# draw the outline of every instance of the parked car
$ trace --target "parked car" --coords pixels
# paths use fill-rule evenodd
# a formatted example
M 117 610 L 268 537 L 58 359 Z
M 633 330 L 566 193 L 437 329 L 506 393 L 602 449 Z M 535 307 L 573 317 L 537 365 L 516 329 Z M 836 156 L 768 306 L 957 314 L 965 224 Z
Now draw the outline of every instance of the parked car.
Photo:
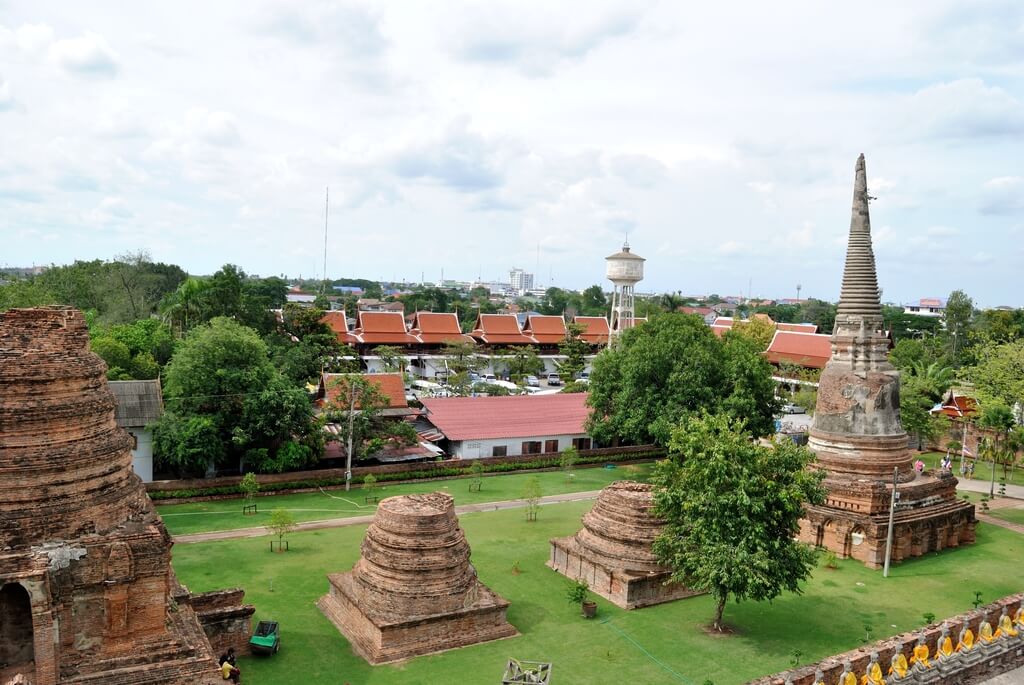
M 489 383 L 492 383 L 498 379 L 493 373 L 486 373 L 481 376 L 482 380 Z
M 801 406 L 794 403 L 787 403 L 782 406 L 782 412 L 786 414 L 801 414 L 806 413 L 806 410 Z
M 547 384 L 550 386 L 560 386 L 563 384 L 560 376 L 556 373 L 550 373 L 547 377 Z
M 588 371 L 583 371 L 576 375 L 576 380 L 580 382 L 588 385 L 590 375 Z
M 533 375 L 528 375 L 525 379 L 526 386 L 531 387 L 540 387 L 540 382 L 538 377 Z
M 280 645 L 279 624 L 275 621 L 268 621 L 264 620 L 259 622 L 249 642 L 251 651 L 255 653 L 274 654 L 279 651 Z

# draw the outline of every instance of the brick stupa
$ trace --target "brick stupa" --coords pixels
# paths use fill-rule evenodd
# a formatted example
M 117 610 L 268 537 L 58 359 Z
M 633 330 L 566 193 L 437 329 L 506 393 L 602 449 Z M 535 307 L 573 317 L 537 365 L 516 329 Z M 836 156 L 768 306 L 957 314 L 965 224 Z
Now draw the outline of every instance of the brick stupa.
M 33 685 L 75 684 L 130 685 L 154 684 L 187 685 L 220 683 L 207 637 L 170 567 L 171 541 L 139 478 L 131 471 L 130 436 L 115 425 L 113 394 L 108 390 L 104 363 L 88 349 L 89 334 L 80 311 L 53 307 L 0 312 L 0 684 L 20 676 Z
M 548 566 L 571 579 L 585 579 L 592 591 L 624 609 L 633 609 L 692 596 L 700 593 L 670 580 L 670 570 L 658 564 L 652 550 L 652 544 L 664 527 L 664 521 L 653 514 L 653 490 L 651 485 L 629 481 L 616 481 L 603 489 L 593 507 L 582 519 L 583 526 L 574 536 L 552 539 Z
M 349 641 L 356 653 L 374 665 L 516 635 L 516 629 L 505 620 L 509 603 L 480 582 L 470 560 L 470 549 L 455 514 L 452 496 L 436 493 L 392 497 L 382 500 L 361 546 L 361 556 L 351 571 L 328 575 L 330 590 L 317 605 Z
M 894 474 L 899 483 L 892 559 L 896 561 L 974 541 L 974 506 L 956 498 L 957 479 L 948 471 L 917 473 L 913 466 L 914 456 L 900 422 L 899 373 L 888 361 L 889 341 L 884 331 L 880 296 L 871 239 L 865 161 L 862 154 L 856 162 L 852 215 L 842 287 L 831 344 L 832 355 L 821 375 L 809 443 L 826 475 L 827 500 L 822 506 L 809 506 L 801 527 L 800 539 L 834 551 L 842 558 L 853 557 L 871 568 L 883 567 Z

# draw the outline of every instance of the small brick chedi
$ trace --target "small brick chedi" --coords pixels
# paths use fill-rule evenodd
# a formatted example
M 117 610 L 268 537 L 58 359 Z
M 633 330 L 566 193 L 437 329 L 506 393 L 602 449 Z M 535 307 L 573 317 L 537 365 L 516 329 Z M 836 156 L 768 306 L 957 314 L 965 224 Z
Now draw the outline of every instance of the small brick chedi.
M 668 581 L 671 574 L 668 569 L 658 564 L 652 550 L 652 543 L 662 530 L 664 522 L 653 514 L 653 490 L 651 485 L 628 481 L 616 481 L 603 489 L 591 510 L 582 517 L 583 527 L 574 536 L 551 539 L 551 553 L 547 566 L 568 577 L 587 581 L 591 590 L 624 609 L 632 609 L 700 594 L 680 584 Z
M 0 312 L 0 683 L 19 680 L 36 685 L 64 683 L 193 685 L 218 682 L 215 660 L 199 620 L 170 568 L 170 552 L 172 543 L 141 482 L 131 469 L 131 437 L 114 423 L 114 398 L 107 386 L 104 362 L 88 350 L 89 335 L 82 314 L 74 309 L 53 307 Z
M 470 560 L 470 548 L 459 525 L 451 495 L 436 493 L 393 497 L 382 500 L 362 543 L 361 556 L 351 571 L 329 575 L 329 593 L 319 600 L 319 607 L 349 641 L 356 652 L 373 665 L 516 635 L 518 631 L 505 619 L 509 603 L 480 582 Z
M 851 557 L 874 569 L 884 565 L 888 520 L 894 475 L 898 484 L 892 559 L 896 561 L 974 541 L 974 506 L 956 498 L 957 479 L 947 470 L 917 473 L 899 415 L 899 372 L 888 362 L 888 339 L 883 328 L 882 310 L 871 239 L 865 162 L 862 154 L 856 164 L 852 214 L 845 267 L 832 341 L 832 355 L 821 375 L 809 443 L 826 475 L 827 499 L 823 505 L 809 506 L 801 527 L 800 540 L 830 549 L 842 557 Z

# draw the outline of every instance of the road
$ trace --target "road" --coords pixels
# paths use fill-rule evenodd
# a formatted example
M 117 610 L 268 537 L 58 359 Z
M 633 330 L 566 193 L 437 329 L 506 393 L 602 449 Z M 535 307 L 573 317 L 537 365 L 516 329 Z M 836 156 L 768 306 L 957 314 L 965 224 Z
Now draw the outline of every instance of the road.
M 173 541 L 177 544 L 187 544 L 230 539 L 259 537 L 270 534 L 265 526 L 249 528 L 174 536 Z M 295 531 L 314 530 L 369 524 L 374 517 L 370 515 L 304 522 L 296 524 Z M 463 505 L 455 507 L 456 515 L 521 508 L 527 505 L 522 499 Z M 541 497 L 540 505 L 590 500 L 596 499 L 600 491 L 586 491 Z

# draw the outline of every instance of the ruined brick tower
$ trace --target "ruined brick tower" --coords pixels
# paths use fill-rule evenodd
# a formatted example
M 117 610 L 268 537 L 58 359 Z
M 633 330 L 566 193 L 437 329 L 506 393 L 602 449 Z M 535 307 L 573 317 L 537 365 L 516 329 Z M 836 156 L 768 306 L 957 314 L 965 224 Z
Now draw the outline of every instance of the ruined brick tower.
M 822 506 L 810 506 L 801 527 L 801 540 L 831 549 L 841 557 L 852 557 L 875 569 L 883 566 L 894 472 L 899 482 L 892 559 L 896 561 L 974 541 L 974 506 L 955 498 L 956 479 L 948 470 L 917 474 L 913 467 L 913 456 L 899 418 L 899 373 L 888 361 L 888 339 L 884 331 L 881 304 L 871 238 L 865 163 L 863 154 L 857 159 L 851 223 L 839 304 L 832 339 L 832 355 L 821 376 L 809 443 L 826 475 L 827 500 Z
M 671 570 L 659 564 L 652 550 L 653 542 L 663 530 L 665 522 L 654 514 L 654 492 L 653 485 L 629 481 L 617 481 L 602 489 L 592 509 L 582 516 L 583 527 L 573 536 L 552 539 L 547 566 L 571 579 L 587 581 L 592 591 L 624 609 L 638 608 L 701 594 L 680 584 L 670 582 Z
M 114 399 L 107 386 L 104 363 L 88 349 L 88 333 L 82 313 L 69 308 L 52 307 L 0 312 L 0 684 L 20 673 L 33 685 L 84 683 L 118 685 L 215 683 L 219 681 L 207 638 L 170 568 L 171 540 L 138 478 L 131 470 L 130 436 L 114 424 Z
M 437 492 L 427 494 L 390 497 L 382 500 L 361 544 L 361 557 L 350 572 L 329 574 L 329 592 L 317 604 L 326 616 L 347 637 L 354 651 L 373 665 L 516 635 L 516 629 L 505 620 L 509 603 L 480 582 L 470 560 L 470 549 L 455 513 L 453 497 Z

